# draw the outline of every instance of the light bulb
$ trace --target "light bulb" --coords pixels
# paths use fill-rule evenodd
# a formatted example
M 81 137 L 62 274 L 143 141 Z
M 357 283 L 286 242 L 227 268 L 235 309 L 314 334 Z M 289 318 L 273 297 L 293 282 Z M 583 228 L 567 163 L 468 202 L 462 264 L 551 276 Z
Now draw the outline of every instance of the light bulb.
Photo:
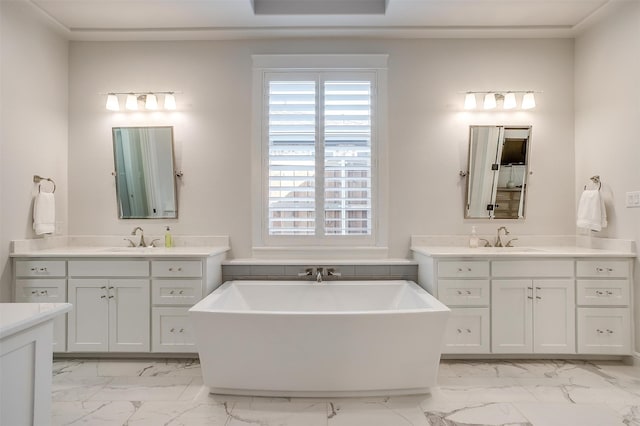
M 145 109 L 150 110 L 155 110 L 159 107 L 158 106 L 156 95 L 152 94 L 147 94 L 146 96 L 145 105 Z
M 514 93 L 510 92 L 506 94 L 505 95 L 503 105 L 504 110 L 505 109 L 512 109 L 516 107 L 516 98 Z
M 496 107 L 496 99 L 494 94 L 492 93 L 487 93 L 484 98 L 484 102 L 483 105 L 484 109 L 492 109 Z
M 169 110 L 175 110 L 176 108 L 176 102 L 175 97 L 173 93 L 166 93 L 164 99 L 164 109 Z
M 464 109 L 468 109 L 467 110 L 476 108 L 476 98 L 474 93 L 467 93 L 465 97 L 464 105 Z
M 126 99 L 125 106 L 126 110 L 138 110 L 138 105 L 137 96 L 134 94 L 129 94 Z
M 530 109 L 535 107 L 536 105 L 534 94 L 533 92 L 527 92 L 523 97 L 522 105 L 522 109 Z
M 117 95 L 111 93 L 107 95 L 106 108 L 107 110 L 114 111 L 119 111 L 119 104 L 118 100 Z

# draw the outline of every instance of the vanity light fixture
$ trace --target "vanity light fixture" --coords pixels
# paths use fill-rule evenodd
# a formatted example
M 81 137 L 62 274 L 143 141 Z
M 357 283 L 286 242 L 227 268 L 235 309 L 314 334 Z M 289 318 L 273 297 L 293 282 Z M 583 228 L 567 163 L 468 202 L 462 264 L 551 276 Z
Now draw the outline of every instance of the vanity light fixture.
M 171 93 L 166 93 L 164 97 L 164 109 L 167 110 L 175 110 L 176 108 L 176 102 L 174 93 L 170 92 Z
M 483 107 L 485 110 L 492 109 L 496 108 L 497 105 L 496 101 L 496 97 L 494 93 L 487 93 L 484 97 Z
M 464 108 L 465 109 L 467 110 L 476 108 L 476 100 L 475 93 L 468 92 L 465 97 Z
M 462 92 L 465 94 L 464 103 L 464 110 L 473 110 L 477 108 L 476 99 L 476 94 L 483 95 L 483 100 L 482 109 L 487 110 L 495 109 L 501 105 L 502 109 L 507 110 L 511 110 L 517 108 L 517 103 L 516 94 L 523 94 L 521 109 L 525 110 L 534 108 L 536 105 L 534 93 L 541 93 L 543 92 L 525 91 L 518 91 L 507 90 L 503 91 L 470 91 Z
M 150 110 L 154 110 L 158 109 L 158 105 L 157 98 L 155 94 L 148 94 L 146 95 L 145 96 L 146 100 L 145 101 L 145 109 Z
M 531 109 L 535 107 L 536 106 L 534 94 L 533 92 L 527 92 L 523 97 L 522 105 L 522 109 Z
M 107 95 L 106 105 L 105 106 L 107 110 L 116 112 L 120 110 L 118 95 L 126 95 L 125 110 L 132 111 L 144 110 L 153 111 L 161 109 L 158 97 L 160 95 L 164 97 L 164 102 L 163 106 L 164 110 L 172 111 L 176 109 L 176 105 L 175 92 L 165 92 L 110 92 L 102 95 Z
M 134 94 L 128 94 L 126 99 L 125 108 L 128 110 L 138 110 L 138 99 L 136 95 Z
M 114 111 L 119 111 L 119 103 L 117 95 L 113 94 L 114 93 L 110 93 L 107 95 L 106 108 L 107 110 Z

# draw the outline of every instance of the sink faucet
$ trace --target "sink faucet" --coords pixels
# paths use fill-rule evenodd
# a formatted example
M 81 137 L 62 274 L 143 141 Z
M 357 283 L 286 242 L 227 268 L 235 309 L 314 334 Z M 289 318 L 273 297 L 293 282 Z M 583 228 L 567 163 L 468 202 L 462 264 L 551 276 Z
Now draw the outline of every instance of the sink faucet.
M 132 232 L 131 231 L 131 235 L 136 235 L 138 230 L 141 231 L 141 235 L 139 244 L 137 245 L 140 247 L 145 247 L 147 246 L 145 241 L 144 238 L 144 232 L 142 228 L 138 226 L 139 227 L 134 228 Z
M 509 235 L 509 231 L 507 230 L 506 226 L 501 226 L 503 227 L 499 227 L 497 231 L 497 237 L 495 245 L 495 247 L 506 247 L 503 244 L 501 236 L 502 237 L 501 231 L 504 231 L 504 236 Z

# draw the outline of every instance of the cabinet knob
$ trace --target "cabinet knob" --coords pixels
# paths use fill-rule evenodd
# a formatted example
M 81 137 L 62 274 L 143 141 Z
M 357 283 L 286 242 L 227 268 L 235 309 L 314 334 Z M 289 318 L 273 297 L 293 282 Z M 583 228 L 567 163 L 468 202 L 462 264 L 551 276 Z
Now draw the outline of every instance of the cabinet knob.
M 457 290 L 457 294 L 460 295 L 462 295 L 462 291 L 461 290 Z
M 47 272 L 47 268 L 46 267 L 42 267 L 38 270 L 41 272 Z
M 463 269 L 462 268 L 458 268 L 458 272 L 463 272 Z
M 105 286 L 101 286 L 103 287 L 100 287 L 100 289 L 104 290 L 108 287 Z
M 459 334 L 463 332 L 462 331 L 461 329 L 457 329 L 457 331 Z
M 467 333 L 471 333 L 471 330 L 467 328 L 466 331 Z
M 48 295 L 48 291 L 46 290 L 41 290 L 40 293 L 40 295 Z
M 536 295 L 536 299 L 539 300 L 543 299 L 542 298 L 542 297 Z
M 115 297 L 113 295 L 109 295 L 108 297 L 109 299 L 113 299 Z
M 36 267 L 32 267 L 29 269 L 33 272 L 36 272 L 37 270 L 37 268 Z
M 602 330 L 598 329 L 596 329 L 596 332 L 600 334 L 604 333 Z
M 171 295 L 175 294 L 174 293 L 174 290 L 172 290 L 168 293 Z
M 613 272 L 613 269 L 611 268 L 607 268 L 608 273 L 609 272 Z
M 31 293 L 33 295 L 35 295 L 39 292 L 36 290 L 32 290 Z
M 178 331 L 181 333 L 185 332 L 184 331 L 184 329 L 182 328 Z
M 101 295 L 100 298 L 102 299 L 106 299 L 106 295 Z
M 608 334 L 613 334 L 614 332 L 612 330 L 608 329 L 606 330 Z
M 607 291 L 606 294 L 610 296 L 611 295 L 613 295 L 613 292 L 611 291 Z
M 171 328 L 170 331 L 172 334 L 175 330 L 175 328 Z
M 604 272 L 604 268 L 598 267 L 596 267 L 596 272 Z
M 533 299 L 533 297 L 532 296 L 528 296 L 527 295 L 528 299 Z
M 597 290 L 594 292 L 598 295 L 602 295 L 605 294 L 601 291 Z
M 180 290 L 179 293 L 181 295 L 185 292 L 182 290 Z

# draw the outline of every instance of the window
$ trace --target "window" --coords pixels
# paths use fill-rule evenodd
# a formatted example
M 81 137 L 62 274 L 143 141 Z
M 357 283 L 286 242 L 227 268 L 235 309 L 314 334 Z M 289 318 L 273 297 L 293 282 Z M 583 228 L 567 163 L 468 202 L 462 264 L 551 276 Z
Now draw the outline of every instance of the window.
M 260 210 L 261 238 L 264 245 L 341 244 L 376 245 L 379 239 L 380 202 L 378 157 L 380 128 L 378 87 L 379 77 L 377 70 L 331 68 L 311 69 L 264 69 L 259 71 L 260 97 L 260 120 Z

